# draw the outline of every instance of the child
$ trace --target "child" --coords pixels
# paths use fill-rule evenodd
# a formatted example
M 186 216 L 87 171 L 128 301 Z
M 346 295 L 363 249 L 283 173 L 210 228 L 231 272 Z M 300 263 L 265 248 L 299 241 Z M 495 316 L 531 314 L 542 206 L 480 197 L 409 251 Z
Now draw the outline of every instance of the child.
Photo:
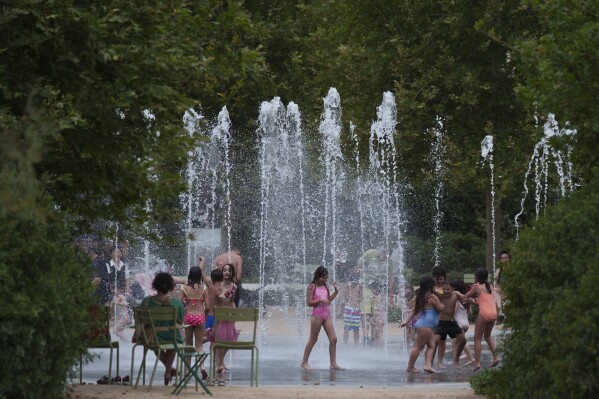
M 469 317 L 471 314 L 471 309 L 469 304 L 462 304 L 459 300 L 456 304 L 455 316 L 455 320 L 465 334 L 469 329 Z M 452 284 L 454 290 L 464 295 L 466 294 L 466 285 L 463 280 L 456 280 L 452 282 Z M 465 355 L 469 360 L 465 365 L 466 366 L 473 364 L 475 360 L 472 354 L 467 341 L 466 342 L 463 351 Z M 455 357 L 455 351 L 457 344 L 456 339 L 454 339 L 453 348 Z
M 405 303 L 406 309 L 402 311 L 402 320 L 406 320 L 415 307 L 415 299 L 417 294 L 412 286 L 405 286 Z M 414 325 L 418 319 L 418 315 L 415 315 L 410 322 L 406 326 L 406 334 L 407 346 L 411 349 L 415 345 L 416 339 L 416 331 Z
M 187 285 L 182 288 L 179 294 L 179 299 L 185 304 L 185 316 L 184 321 L 187 326 L 186 331 L 186 345 L 194 345 L 198 352 L 203 352 L 204 334 L 204 324 L 206 317 L 204 307 L 204 297 L 205 293 L 202 282 L 203 278 L 201 268 L 196 266 L 189 269 Z M 207 379 L 208 375 L 202 363 L 201 368 L 201 372 L 203 379 Z M 200 263 L 204 263 L 204 257 L 199 258 Z
M 494 277 L 495 287 L 495 297 L 498 316 L 497 320 L 497 324 L 501 324 L 504 320 L 505 316 L 503 312 L 503 305 L 502 301 L 505 298 L 503 292 L 501 285 L 503 283 L 505 270 L 508 266 L 511 259 L 510 254 L 506 251 L 502 251 L 500 254 L 500 264 L 496 268 Z
M 435 348 L 435 344 L 433 331 L 437 326 L 439 318 L 439 312 L 443 310 L 444 306 L 433 292 L 434 280 L 432 276 L 422 276 L 419 290 L 414 308 L 406 320 L 399 325 L 400 328 L 405 327 L 415 315 L 422 312 L 415 325 L 416 331 L 416 345 L 411 349 L 408 365 L 406 372 L 417 373 L 421 370 L 415 368 L 415 363 L 422 349 L 426 346 L 424 371 L 431 373 L 436 373 L 437 371 L 431 367 Z
M 373 299 L 374 297 L 372 292 L 368 286 L 364 286 L 362 298 L 360 302 L 360 319 L 361 327 L 363 332 L 363 336 L 364 346 L 368 346 L 371 342 L 371 327 L 373 308 Z
M 215 273 L 216 269 L 211 272 L 212 282 L 207 283 L 209 291 L 211 307 L 210 311 L 213 316 L 213 307 L 224 307 L 235 308 L 234 300 L 237 287 L 233 280 L 235 277 L 235 267 L 231 264 L 225 264 L 222 269 L 222 273 Z M 240 331 L 236 329 L 234 321 L 218 321 L 216 327 L 216 337 L 221 341 L 237 341 Z M 217 378 L 216 383 L 220 386 L 225 386 L 225 381 L 222 374 L 225 369 L 224 358 L 226 354 L 227 350 L 216 350 L 215 353 L 217 360 L 217 369 L 216 367 Z M 212 341 L 215 341 L 213 336 Z
M 459 303 L 458 297 L 449 281 L 445 281 L 443 287 L 443 296 L 441 301 L 445 308 L 440 312 L 439 319 L 439 323 L 435 330 L 435 339 L 437 343 L 443 343 L 443 345 L 439 345 L 438 354 L 438 359 L 437 368 L 445 368 L 443 361 L 446 347 L 445 342 L 448 335 L 456 340 L 453 364 L 457 368 L 459 368 L 459 358 L 466 342 L 466 339 L 463 331 L 455 320 L 455 316 L 456 304 Z
M 432 270 L 432 275 L 435 281 L 434 292 L 440 298 L 444 297 L 443 296 L 443 288 L 444 284 L 447 279 L 447 277 L 446 272 L 444 268 L 440 266 L 434 266 Z
M 130 324 L 131 320 L 128 308 L 128 303 L 120 288 L 115 291 L 114 294 L 113 303 L 113 307 L 115 314 L 115 323 L 114 325 L 116 334 L 122 341 L 124 338 L 123 330 Z
M 338 294 L 339 290 L 337 283 L 333 282 L 334 293 L 330 294 L 327 284 L 328 274 L 328 270 L 323 266 L 319 266 L 315 271 L 312 283 L 308 286 L 307 293 L 307 305 L 313 308 L 310 327 L 310 336 L 306 345 L 302 361 L 300 366 L 307 370 L 311 370 L 308 361 L 311 351 L 316 342 L 321 328 L 325 328 L 324 329 L 329 341 L 330 369 L 344 370 L 336 363 L 336 347 L 337 339 L 332 321 L 330 317 L 330 304 Z
M 479 268 L 475 270 L 475 283 L 466 295 L 457 294 L 463 298 L 470 299 L 470 302 L 479 305 L 479 314 L 475 323 L 474 341 L 475 351 L 475 366 L 474 371 L 478 371 L 481 367 L 480 363 L 480 359 L 482 347 L 482 339 L 483 335 L 488 345 L 493 357 L 493 359 L 489 367 L 494 367 L 498 365 L 500 361 L 499 357 L 497 356 L 495 342 L 491 334 L 497 318 L 497 313 L 494 301 L 493 286 L 487 281 L 488 277 L 488 271 L 484 268 Z M 478 298 L 476 303 L 471 298 Z
M 384 344 L 383 339 L 383 332 L 385 320 L 386 313 L 386 309 L 385 298 L 383 292 L 382 292 L 380 283 L 374 283 L 371 285 L 371 289 L 374 296 L 373 303 L 373 311 L 371 328 L 372 336 L 372 340 L 375 347 L 380 347 Z
M 344 344 L 347 344 L 349 339 L 349 332 L 353 330 L 354 338 L 354 343 L 357 347 L 359 343 L 359 338 L 360 322 L 361 318 L 359 305 L 362 298 L 363 288 L 359 281 L 359 272 L 354 269 L 349 275 L 349 280 L 346 284 L 345 289 L 345 304 L 343 313 L 344 315 Z

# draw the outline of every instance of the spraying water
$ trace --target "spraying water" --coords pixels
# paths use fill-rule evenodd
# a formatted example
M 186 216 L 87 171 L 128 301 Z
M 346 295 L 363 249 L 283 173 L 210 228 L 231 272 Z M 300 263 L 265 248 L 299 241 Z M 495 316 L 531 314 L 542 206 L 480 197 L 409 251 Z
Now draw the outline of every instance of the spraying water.
M 490 179 L 491 201 L 491 217 L 492 239 L 492 275 L 495 276 L 496 260 L 496 249 L 495 206 L 495 199 L 494 176 L 493 149 L 493 135 L 488 135 L 481 141 L 481 155 L 483 159 L 483 163 L 488 162 L 490 170 Z
M 443 126 L 443 120 L 439 117 L 436 118 L 437 126 L 433 129 L 434 137 L 434 141 L 431 150 L 431 156 L 435 163 L 434 172 L 434 176 L 436 184 L 434 195 L 435 210 L 434 227 L 435 240 L 434 257 L 434 266 L 441 266 L 440 254 L 441 240 L 441 222 L 443 217 L 443 213 L 441 210 L 441 206 L 443 187 L 443 163 L 444 147 L 442 142 L 444 133 Z
M 551 137 L 569 137 L 571 142 L 576 134 L 576 130 L 565 128 L 560 129 L 554 114 L 549 114 L 546 122 L 543 127 L 544 134 L 540 141 L 534 146 L 532 155 L 528 164 L 523 183 L 524 187 L 523 196 L 521 200 L 521 209 L 514 219 L 516 230 L 516 235 L 515 242 L 519 241 L 519 224 L 518 220 L 524 212 L 524 205 L 529 192 L 528 181 L 531 172 L 534 172 L 535 200 L 535 220 L 538 220 L 541 210 L 546 207 L 547 197 L 547 193 L 549 189 L 549 171 L 552 158 L 559 178 L 560 193 L 562 197 L 567 196 L 574 188 L 572 173 L 571 153 L 573 148 L 570 143 L 566 144 L 566 152 L 553 148 L 550 142 Z

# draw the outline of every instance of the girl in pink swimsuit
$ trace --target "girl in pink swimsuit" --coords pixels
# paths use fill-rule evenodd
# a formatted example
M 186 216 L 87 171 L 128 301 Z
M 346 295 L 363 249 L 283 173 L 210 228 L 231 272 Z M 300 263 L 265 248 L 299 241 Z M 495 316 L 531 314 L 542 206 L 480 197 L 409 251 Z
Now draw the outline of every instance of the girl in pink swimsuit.
M 307 293 L 307 305 L 313 308 L 310 327 L 310 336 L 305 348 L 304 355 L 300 366 L 307 370 L 311 369 L 308 363 L 308 360 L 313 347 L 317 341 L 320 330 L 323 327 L 329 340 L 330 369 L 343 369 L 336 362 L 336 347 L 337 339 L 332 321 L 330 317 L 330 304 L 338 294 L 339 290 L 336 282 L 333 283 L 334 293 L 330 294 L 327 284 L 328 274 L 328 270 L 323 266 L 319 266 L 315 271 L 312 283 L 308 286 Z
M 481 369 L 480 361 L 482 346 L 482 337 L 484 337 L 492 354 L 493 359 L 489 367 L 494 367 L 498 365 L 500 360 L 497 355 L 495 343 L 491 334 L 497 318 L 497 313 L 494 298 L 494 288 L 488 281 L 488 271 L 484 268 L 479 268 L 475 270 L 475 278 L 476 282 L 467 294 L 463 295 L 455 291 L 461 298 L 471 303 L 479 306 L 479 314 L 476 318 L 474 335 L 475 359 L 475 364 L 474 371 Z M 477 301 L 472 300 L 477 297 Z

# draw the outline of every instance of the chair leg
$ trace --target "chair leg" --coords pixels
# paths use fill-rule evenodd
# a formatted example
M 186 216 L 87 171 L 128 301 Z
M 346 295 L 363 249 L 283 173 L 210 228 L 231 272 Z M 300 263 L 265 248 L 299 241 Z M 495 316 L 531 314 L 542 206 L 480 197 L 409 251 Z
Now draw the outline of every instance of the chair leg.
M 80 386 L 82 383 L 82 376 L 83 360 L 83 356 L 81 353 L 80 357 L 80 361 L 79 374 L 79 380 Z
M 259 367 L 259 351 L 257 347 L 255 347 L 256 352 L 255 365 L 255 377 L 256 387 L 258 387 Z M 253 351 L 252 352 L 253 354 Z
M 135 385 L 135 388 L 137 388 L 142 371 L 143 369 L 143 380 L 142 385 L 145 385 L 145 374 L 146 360 L 147 348 L 143 347 L 144 350 L 142 358 L 142 362 L 139 369 Z
M 120 376 L 119 371 L 120 371 L 119 368 L 120 348 L 119 344 L 117 344 L 116 349 L 116 376 Z
M 148 387 L 147 391 L 149 391 L 152 385 L 155 374 L 156 368 L 157 370 L 157 365 L 159 361 L 160 353 L 160 351 L 159 351 L 156 356 L 156 360 L 154 366 L 151 377 Z
M 110 347 L 109 360 L 109 370 L 108 379 L 109 383 L 111 382 L 112 374 L 112 365 L 113 353 L 113 349 L 114 348 Z

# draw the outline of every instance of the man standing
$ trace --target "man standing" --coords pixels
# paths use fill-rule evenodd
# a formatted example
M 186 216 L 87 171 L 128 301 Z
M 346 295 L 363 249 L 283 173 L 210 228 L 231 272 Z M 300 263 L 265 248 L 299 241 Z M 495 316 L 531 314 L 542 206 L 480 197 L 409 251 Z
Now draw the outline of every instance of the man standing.
M 243 261 L 238 248 L 234 247 L 230 251 L 222 254 L 216 257 L 214 261 L 214 268 L 222 270 L 224 265 L 229 264 L 233 265 L 235 272 L 234 282 L 237 286 L 237 288 L 234 299 L 235 306 L 239 308 L 239 301 L 242 289 L 242 281 Z

